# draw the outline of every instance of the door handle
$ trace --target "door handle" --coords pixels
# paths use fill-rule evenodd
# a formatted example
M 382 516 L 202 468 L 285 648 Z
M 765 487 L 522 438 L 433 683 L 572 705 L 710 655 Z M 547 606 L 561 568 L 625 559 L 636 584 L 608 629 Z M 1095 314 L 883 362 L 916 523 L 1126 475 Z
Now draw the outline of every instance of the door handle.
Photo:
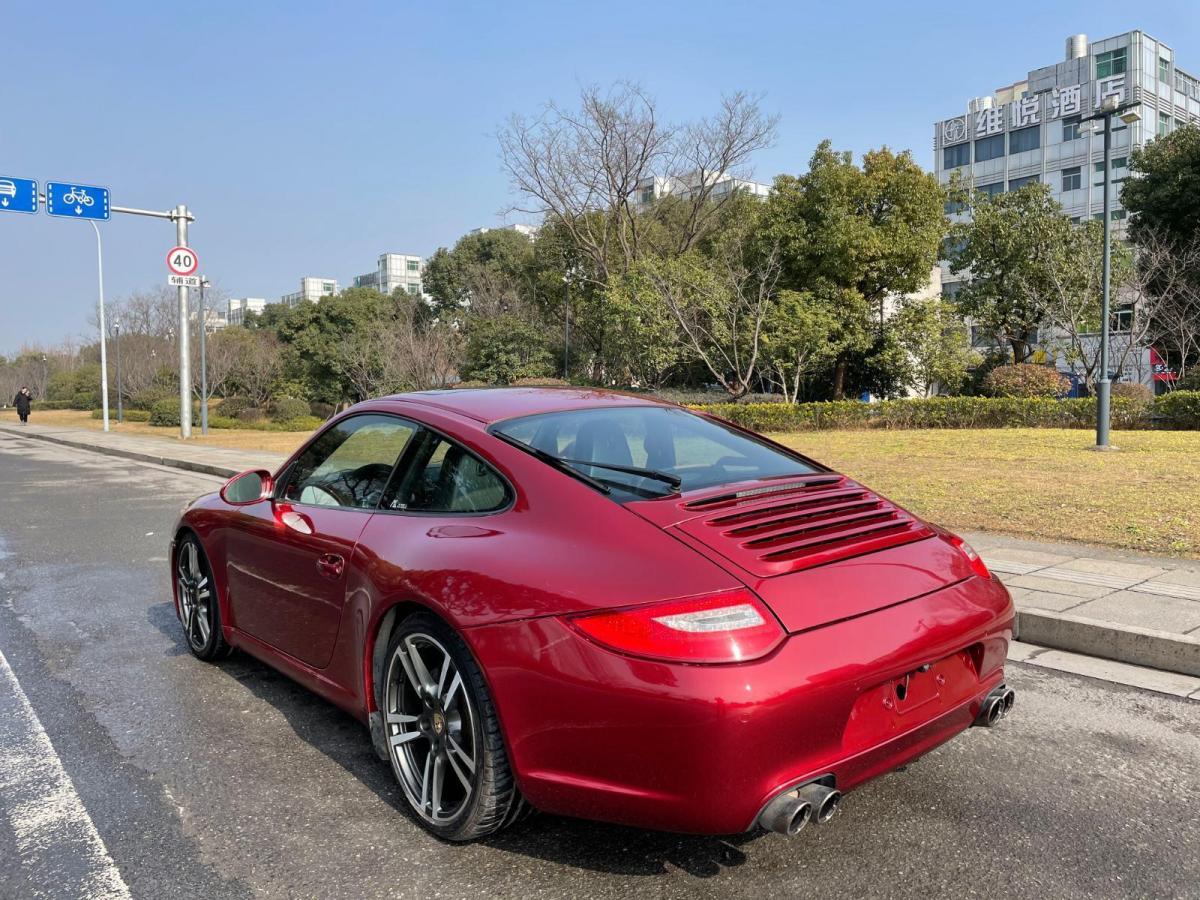
M 345 562 L 343 557 L 336 554 L 328 553 L 320 556 L 316 562 L 316 566 L 319 572 L 324 576 L 332 580 L 336 580 L 342 576 L 344 569 Z

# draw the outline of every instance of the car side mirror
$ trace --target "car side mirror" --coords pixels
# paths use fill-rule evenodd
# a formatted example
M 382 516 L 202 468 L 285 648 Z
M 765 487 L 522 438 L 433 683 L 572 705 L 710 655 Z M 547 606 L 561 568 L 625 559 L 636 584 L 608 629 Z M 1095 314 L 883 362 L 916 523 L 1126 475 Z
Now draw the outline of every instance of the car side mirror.
M 273 475 L 265 470 L 251 470 L 238 474 L 231 479 L 220 489 L 220 496 L 225 502 L 236 506 L 253 504 L 271 497 L 274 489 Z

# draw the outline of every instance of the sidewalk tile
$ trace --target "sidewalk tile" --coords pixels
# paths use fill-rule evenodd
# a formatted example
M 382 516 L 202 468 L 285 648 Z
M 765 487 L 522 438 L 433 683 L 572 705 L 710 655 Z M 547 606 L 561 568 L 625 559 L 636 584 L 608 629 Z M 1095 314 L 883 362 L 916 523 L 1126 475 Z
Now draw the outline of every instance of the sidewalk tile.
M 1034 591 L 1065 595 L 1075 598 L 1096 599 L 1113 592 L 1113 588 L 1101 585 L 1073 582 L 1060 579 L 1041 577 L 1035 574 L 1027 574 L 1005 579 L 1005 584 L 1009 586 L 1030 589 Z
M 1162 574 L 1167 570 L 1161 567 L 1099 559 L 1088 557 L 1083 557 L 1061 564 L 1057 568 L 1078 571 L 1090 574 L 1111 576 L 1116 578 L 1127 579 L 1134 582 L 1150 579 Z
M 1184 568 L 1178 568 L 1150 579 L 1149 584 L 1165 584 L 1200 588 L 1200 570 Z
M 1085 602 L 1084 598 L 1057 593 L 1051 593 L 1019 587 L 1009 589 L 1015 604 L 1019 609 L 1035 609 L 1059 612 L 1064 611 Z
M 1187 697 L 1200 689 L 1200 678 L 1132 665 L 1085 655 L 1057 650 L 1048 650 L 1036 656 L 1036 665 L 1057 670 L 1119 683 L 1182 697 Z
M 983 553 L 990 560 L 994 558 L 998 561 L 1009 561 L 1033 565 L 1039 567 L 1056 565 L 1070 561 L 1073 557 L 1033 550 L 1009 547 L 998 547 Z
M 1168 632 L 1186 633 L 1200 627 L 1200 602 L 1120 590 L 1103 598 L 1087 602 L 1071 610 L 1071 615 Z

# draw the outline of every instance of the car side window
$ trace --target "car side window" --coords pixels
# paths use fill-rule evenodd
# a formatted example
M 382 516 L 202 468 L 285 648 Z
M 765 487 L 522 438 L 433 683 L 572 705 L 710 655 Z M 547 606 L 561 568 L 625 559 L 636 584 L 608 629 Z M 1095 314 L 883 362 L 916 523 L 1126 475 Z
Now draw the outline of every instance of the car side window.
M 481 513 L 494 511 L 505 506 L 509 499 L 509 490 L 505 481 L 486 463 L 459 445 L 433 432 L 423 431 L 402 476 L 395 479 L 383 504 L 384 508 L 399 511 L 465 513 Z
M 287 501 L 310 505 L 373 509 L 378 506 L 393 470 L 417 429 L 413 423 L 390 416 L 362 415 L 345 419 L 320 434 L 289 469 L 280 497 Z

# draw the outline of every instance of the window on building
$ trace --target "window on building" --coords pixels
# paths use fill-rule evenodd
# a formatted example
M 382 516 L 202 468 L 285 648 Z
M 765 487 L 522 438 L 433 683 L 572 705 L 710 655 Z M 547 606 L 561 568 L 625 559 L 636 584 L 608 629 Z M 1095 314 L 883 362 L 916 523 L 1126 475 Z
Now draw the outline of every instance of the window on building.
M 966 209 L 966 205 L 964 202 L 957 200 L 948 200 L 944 202 L 944 212 L 948 215 L 958 214 Z
M 640 196 L 640 202 L 643 204 L 651 204 L 654 200 L 654 187 L 646 187 L 642 189 Z
M 1004 192 L 1004 185 L 1003 181 L 992 182 L 994 183 L 976 185 L 975 190 L 979 193 L 983 194 L 989 197 L 993 197 Z
M 1033 126 L 1010 132 L 1009 137 L 1009 152 L 1014 153 L 1036 149 L 1040 146 L 1040 126 Z
M 982 326 L 976 325 L 972 325 L 970 329 L 970 334 L 971 346 L 977 348 L 996 346 L 999 342 L 994 333 Z
M 406 264 L 408 272 L 418 272 L 420 268 L 419 261 L 410 259 Z
M 1110 221 L 1117 221 L 1124 220 L 1127 214 L 1125 209 L 1115 209 L 1110 211 Z M 1092 219 L 1098 221 L 1103 221 L 1103 212 L 1100 212 L 1093 214 Z
M 1170 62 L 1165 58 L 1159 56 L 1158 63 L 1158 79 L 1163 82 L 1168 83 L 1170 82 Z
M 1062 138 L 1063 142 L 1075 140 L 1080 137 L 1081 116 L 1076 115 L 1068 117 L 1062 119 Z
M 1118 49 L 1098 54 L 1096 58 L 1096 78 L 1101 79 L 1126 72 L 1127 60 L 1127 48 L 1118 48 Z
M 1132 305 L 1125 305 L 1115 310 L 1111 315 L 1110 330 L 1114 332 L 1125 333 L 1132 331 L 1134 311 Z
M 1019 190 L 1029 184 L 1039 182 L 1039 178 L 1036 174 L 1019 178 L 1010 179 L 1009 184 L 1009 191 L 1011 192 Z
M 966 142 L 952 146 L 943 148 L 943 169 L 950 169 L 961 166 L 966 165 L 970 163 L 970 142 Z
M 1172 122 L 1170 115 L 1164 112 L 1160 111 L 1158 115 L 1157 137 L 1163 137 L 1170 133 Z
M 944 299 L 951 300 L 957 297 L 963 285 L 963 281 L 952 281 L 942 283 L 941 292 Z
M 1112 171 L 1111 184 L 1122 184 L 1126 179 L 1126 177 L 1117 177 L 1118 170 L 1126 168 L 1127 160 L 1126 156 L 1112 159 Z M 1094 186 L 1102 186 L 1104 182 L 1104 178 L 1105 166 L 1103 161 L 1094 163 L 1094 170 L 1095 176 L 1093 182 Z
M 421 290 L 421 286 L 419 284 L 411 283 L 407 285 L 407 290 L 409 294 L 415 296 L 420 294 Z
M 1005 156 L 1005 135 L 999 134 L 975 141 L 975 161 L 979 162 L 999 158 Z
M 1081 167 L 1062 168 L 1061 173 L 1062 180 L 1061 187 L 1062 192 L 1081 189 L 1082 185 Z
M 324 282 L 322 285 L 322 293 L 327 295 L 335 293 L 336 289 L 336 285 L 331 282 Z

